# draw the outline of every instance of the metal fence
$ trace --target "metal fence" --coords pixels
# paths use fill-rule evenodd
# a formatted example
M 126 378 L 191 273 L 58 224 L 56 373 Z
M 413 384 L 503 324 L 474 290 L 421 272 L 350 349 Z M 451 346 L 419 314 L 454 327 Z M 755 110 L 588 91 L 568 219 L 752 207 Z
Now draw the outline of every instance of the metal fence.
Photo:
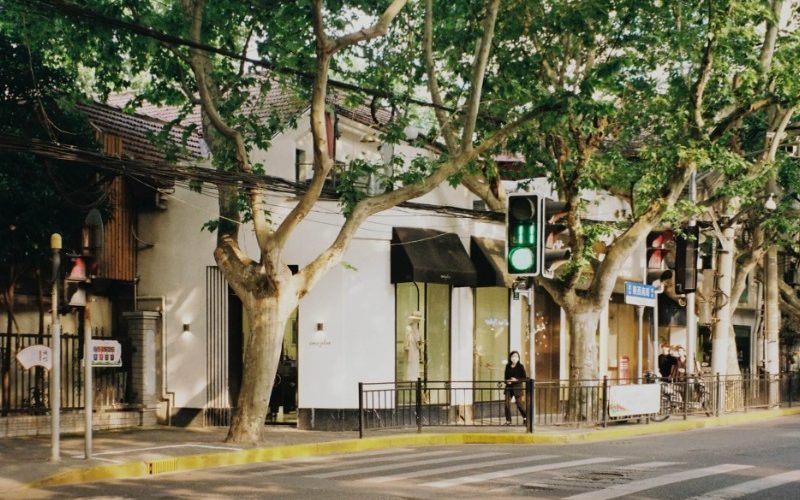
M 8 335 L 3 334 L 0 338 L 0 373 L 2 377 L 2 390 L 0 390 L 0 414 L 43 414 L 49 412 L 49 392 L 50 372 L 42 368 L 23 369 L 16 359 L 16 354 L 31 345 L 42 344 L 49 346 L 52 338 L 48 335 L 41 338 L 36 334 L 13 334 L 9 345 Z M 61 410 L 79 410 L 84 408 L 85 400 L 83 374 L 83 336 L 66 333 L 61 333 Z M 124 408 L 132 398 L 130 391 L 130 363 L 123 359 L 123 367 L 106 367 L 94 370 L 93 374 L 94 408 Z M 98 339 L 109 339 L 101 335 L 102 331 L 98 329 L 92 337 Z M 6 368 L 5 363 L 10 357 L 10 364 Z M 10 356 L 5 352 L 10 346 Z M 123 346 L 123 353 L 130 351 Z
M 523 381 L 510 394 L 502 381 L 431 381 L 372 383 L 359 383 L 359 434 L 382 429 L 415 428 L 446 426 L 492 427 L 511 425 L 533 432 L 537 426 L 565 425 L 578 426 L 608 425 L 616 421 L 633 419 L 660 421 L 672 416 L 678 418 L 717 416 L 721 414 L 775 406 L 791 406 L 800 403 L 800 374 L 791 372 L 777 375 L 705 376 L 670 381 L 653 379 L 631 380 L 608 379 L 588 380 Z M 609 411 L 609 391 L 612 386 L 638 384 L 659 383 L 660 407 L 658 413 L 612 417 Z M 506 420 L 509 407 L 510 424 Z

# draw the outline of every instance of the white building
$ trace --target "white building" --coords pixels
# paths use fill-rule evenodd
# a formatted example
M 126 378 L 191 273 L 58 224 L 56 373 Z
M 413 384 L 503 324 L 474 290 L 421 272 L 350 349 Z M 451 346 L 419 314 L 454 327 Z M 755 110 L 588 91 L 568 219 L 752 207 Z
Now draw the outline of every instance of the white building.
M 359 229 L 340 266 L 330 272 L 303 300 L 286 329 L 283 358 L 270 405 L 275 419 L 296 420 L 302 429 L 351 429 L 355 426 L 359 382 L 393 382 L 418 377 L 430 381 L 501 380 L 509 350 L 521 351 L 523 364 L 529 368 L 531 353 L 536 354 L 536 380 L 550 380 L 567 378 L 568 344 L 564 316 L 544 291 L 536 291 L 534 322 L 537 332 L 531 339 L 528 308 L 509 288 L 512 282 L 504 273 L 504 220 L 475 208 L 477 198 L 464 188 L 444 185 L 409 204 L 371 216 Z M 124 311 L 154 311 L 156 331 L 143 342 L 152 344 L 154 378 L 146 389 L 163 419 L 177 425 L 226 425 L 238 391 L 243 347 L 248 328 L 240 303 L 227 285 L 213 258 L 215 236 L 200 228 L 219 214 L 214 189 L 206 186 L 198 193 L 183 183 L 156 186 L 147 181 L 126 179 L 119 197 L 131 219 L 120 229 L 122 244 L 135 264 L 135 278 L 112 294 L 97 294 L 93 323 L 106 325 L 113 337 L 127 329 L 121 316 Z M 88 106 L 89 117 L 102 132 L 105 144 L 116 144 L 118 154 L 147 162 L 163 159 L 148 138 L 148 132 L 158 132 L 171 110 L 144 107 L 140 111 L 156 118 L 125 114 L 112 106 Z M 633 378 L 638 369 L 635 307 L 625 304 L 619 286 L 601 320 L 598 335 L 601 376 Z M 306 179 L 312 151 L 307 111 L 298 106 L 297 126 L 275 136 L 268 151 L 255 151 L 252 160 L 265 164 L 268 174 L 301 184 Z M 303 267 L 332 242 L 344 220 L 336 200 L 320 201 L 287 243 L 286 260 L 293 266 Z M 381 150 L 369 114 L 337 107 L 336 160 L 343 163 L 355 158 L 381 159 Z M 680 344 L 686 328 L 665 325 L 643 339 L 643 369 L 652 366 L 653 345 L 663 341 Z M 629 208 L 617 199 L 590 193 L 590 218 L 612 220 Z M 267 207 L 278 224 L 297 201 L 297 192 L 270 192 Z M 645 254 L 643 247 L 624 269 L 618 281 L 640 281 Z M 406 338 L 415 311 L 422 312 L 419 353 L 408 352 Z M 259 253 L 251 227 L 240 230 L 241 247 L 255 258 Z M 431 150 L 402 143 L 394 149 L 408 161 Z M 188 147 L 195 157 L 207 155 L 201 138 L 193 135 Z M 546 185 L 539 183 L 536 189 L 546 194 Z M 643 331 L 651 331 L 648 317 Z

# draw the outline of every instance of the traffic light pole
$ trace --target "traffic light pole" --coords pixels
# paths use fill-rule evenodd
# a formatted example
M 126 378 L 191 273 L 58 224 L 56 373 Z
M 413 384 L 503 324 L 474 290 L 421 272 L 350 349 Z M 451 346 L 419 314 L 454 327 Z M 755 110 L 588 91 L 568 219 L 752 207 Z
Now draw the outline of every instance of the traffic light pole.
M 695 372 L 697 335 L 697 323 L 695 319 L 695 313 L 696 309 L 695 300 L 695 290 L 686 293 L 686 311 L 687 329 L 686 350 L 688 363 L 686 367 L 687 375 L 691 375 Z M 690 200 L 693 206 L 696 202 L 696 172 L 693 172 L 690 181 Z M 693 227 L 697 225 L 697 218 L 693 215 L 689 222 L 689 226 Z
M 85 459 L 91 459 L 92 455 L 92 431 L 93 395 L 92 364 L 92 338 L 90 314 L 90 303 L 87 293 L 87 303 L 86 303 L 83 326 L 84 330 L 84 372 L 85 428 Z

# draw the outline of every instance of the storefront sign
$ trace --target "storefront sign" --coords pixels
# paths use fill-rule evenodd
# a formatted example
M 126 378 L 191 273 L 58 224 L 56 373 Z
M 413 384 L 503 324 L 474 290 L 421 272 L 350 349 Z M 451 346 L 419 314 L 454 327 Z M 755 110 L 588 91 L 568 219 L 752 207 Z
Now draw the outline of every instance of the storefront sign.
M 17 361 L 22 365 L 25 370 L 35 366 L 40 366 L 51 370 L 51 348 L 43 345 L 33 345 L 21 350 L 16 356 Z
M 118 341 L 112 340 L 92 340 L 91 351 L 92 367 L 122 367 L 121 352 L 121 345 Z
M 658 412 L 660 408 L 660 384 L 638 384 L 634 385 L 617 385 L 609 387 L 609 417 L 625 417 L 629 416 L 653 414 Z
M 625 303 L 627 304 L 651 307 L 655 307 L 657 299 L 656 287 L 642 283 L 625 281 Z

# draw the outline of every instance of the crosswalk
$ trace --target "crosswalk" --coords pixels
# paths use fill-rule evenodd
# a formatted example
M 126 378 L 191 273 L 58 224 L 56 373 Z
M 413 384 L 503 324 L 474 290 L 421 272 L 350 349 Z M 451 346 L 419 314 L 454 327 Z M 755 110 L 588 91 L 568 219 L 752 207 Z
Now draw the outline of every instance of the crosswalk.
M 492 488 L 500 482 L 508 489 L 508 483 L 542 488 L 546 496 L 574 500 L 600 500 L 621 498 L 692 481 L 694 500 L 723 500 L 758 494 L 774 488 L 788 487 L 800 493 L 800 470 L 764 470 L 750 464 L 725 463 L 707 466 L 694 466 L 688 463 L 660 461 L 636 461 L 634 457 L 594 456 L 565 456 L 541 453 L 522 454 L 517 451 L 462 449 L 401 449 L 368 452 L 360 454 L 332 456 L 303 461 L 284 462 L 281 467 L 262 473 L 307 478 L 311 480 L 334 480 L 364 487 L 401 484 L 405 486 L 439 491 L 465 487 Z M 581 473 L 611 478 L 607 481 L 579 480 Z M 706 484 L 715 488 L 698 494 Z M 714 476 L 715 482 L 701 481 Z

